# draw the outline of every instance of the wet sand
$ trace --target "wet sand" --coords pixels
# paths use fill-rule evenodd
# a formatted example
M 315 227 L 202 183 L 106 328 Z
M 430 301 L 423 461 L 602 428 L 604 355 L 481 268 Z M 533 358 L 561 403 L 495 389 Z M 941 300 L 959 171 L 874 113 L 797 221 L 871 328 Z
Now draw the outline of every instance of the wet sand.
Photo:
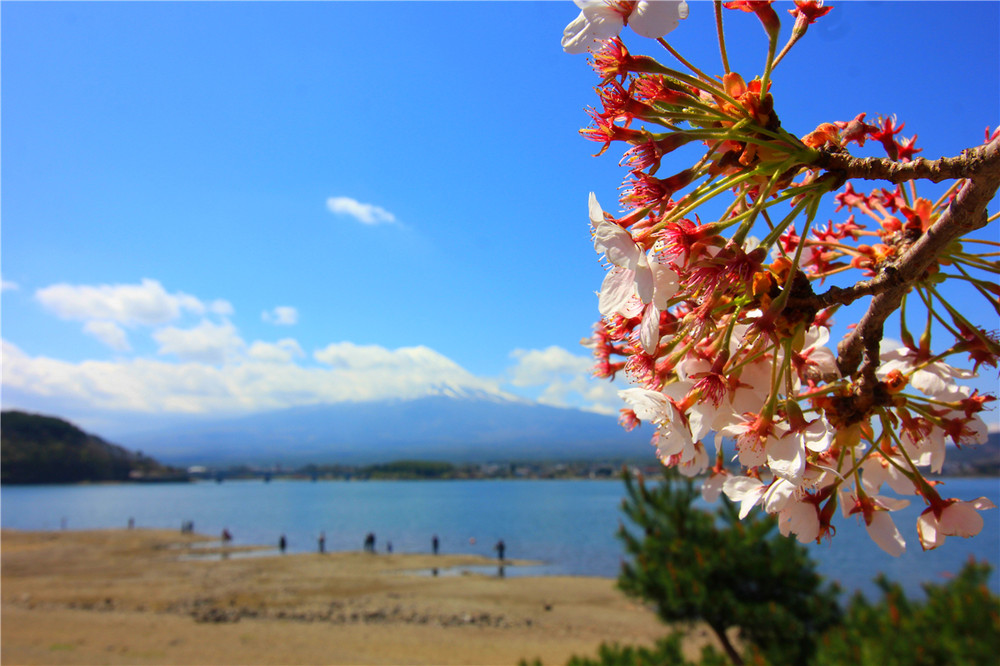
M 240 556 L 197 558 L 219 552 L 219 540 L 167 531 L 135 530 L 28 532 L 5 530 L 0 533 L 2 584 L 0 659 L 4 665 L 35 664 L 515 664 L 521 659 L 542 658 L 547 666 L 565 663 L 574 654 L 593 655 L 602 641 L 649 645 L 668 632 L 651 611 L 617 591 L 613 580 L 581 577 L 497 577 L 495 560 L 465 555 L 330 553 Z M 447 568 L 481 565 L 495 573 L 445 575 Z M 696 654 L 707 633 L 698 631 L 686 650 Z M 444 572 L 436 578 L 425 573 L 434 566 Z

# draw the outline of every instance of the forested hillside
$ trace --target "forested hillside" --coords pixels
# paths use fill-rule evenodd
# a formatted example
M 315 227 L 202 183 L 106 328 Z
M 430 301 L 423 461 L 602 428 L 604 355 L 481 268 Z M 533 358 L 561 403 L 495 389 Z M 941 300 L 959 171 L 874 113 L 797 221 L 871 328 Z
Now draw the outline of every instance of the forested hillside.
M 15 411 L 4 411 L 0 416 L 0 481 L 4 484 L 69 483 L 88 481 L 175 480 L 185 475 L 179 470 L 166 467 L 142 453 L 134 453 L 81 430 L 72 424 L 58 418 Z

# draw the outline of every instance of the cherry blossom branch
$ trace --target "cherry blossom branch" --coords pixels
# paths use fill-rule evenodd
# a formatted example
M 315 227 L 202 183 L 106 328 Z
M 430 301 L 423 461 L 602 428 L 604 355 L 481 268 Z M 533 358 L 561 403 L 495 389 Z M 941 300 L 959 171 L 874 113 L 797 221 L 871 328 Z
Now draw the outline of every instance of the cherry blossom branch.
M 923 178 L 935 182 L 973 177 L 985 169 L 996 168 L 1000 154 L 1000 139 L 994 139 L 990 143 L 964 150 L 960 156 L 951 158 L 943 157 L 933 161 L 919 158 L 906 162 L 897 161 L 884 158 L 856 158 L 845 152 L 818 151 L 820 156 L 813 165 L 828 171 L 841 172 L 846 179 L 856 178 L 870 180 L 884 180 L 896 184 Z
M 937 182 L 940 174 L 948 173 L 940 179 L 973 177 L 975 183 L 972 192 L 968 192 L 969 184 L 965 185 L 965 199 L 975 195 L 975 201 L 968 201 L 959 209 L 955 208 L 961 192 L 946 213 L 894 266 L 888 267 L 876 277 L 845 288 L 832 286 L 825 292 L 807 297 L 793 297 L 788 300 L 791 307 L 810 307 L 821 310 L 834 305 L 847 305 L 860 298 L 900 289 L 905 293 L 909 288 L 909 282 L 921 275 L 935 257 L 938 251 L 957 238 L 986 225 L 990 219 L 984 217 L 985 208 L 998 189 L 993 183 L 1000 181 L 1000 138 L 990 143 L 964 151 L 961 157 L 940 159 L 932 162 L 920 159 L 906 163 L 874 158 L 859 159 L 843 154 L 823 154 L 837 156 L 839 164 L 846 169 L 847 177 L 885 179 L 895 183 L 904 182 L 909 178 L 927 178 Z M 980 217 L 972 227 L 968 225 L 969 214 L 978 211 Z M 918 271 L 914 262 L 921 263 Z M 916 254 L 917 246 L 924 248 Z M 954 222 L 957 214 L 961 221 Z M 869 174 L 884 174 L 877 177 Z
M 965 152 L 969 164 L 966 172 L 974 174 L 960 189 L 946 211 L 905 253 L 878 278 L 855 286 L 874 295 L 868 310 L 851 334 L 838 345 L 838 368 L 843 376 L 851 376 L 856 372 L 864 354 L 864 366 L 862 370 L 862 384 L 871 386 L 879 359 L 879 346 L 884 322 L 899 306 L 903 296 L 923 274 L 950 243 L 969 233 L 987 225 L 986 207 L 1000 188 L 1000 140 L 995 140 L 985 146 Z

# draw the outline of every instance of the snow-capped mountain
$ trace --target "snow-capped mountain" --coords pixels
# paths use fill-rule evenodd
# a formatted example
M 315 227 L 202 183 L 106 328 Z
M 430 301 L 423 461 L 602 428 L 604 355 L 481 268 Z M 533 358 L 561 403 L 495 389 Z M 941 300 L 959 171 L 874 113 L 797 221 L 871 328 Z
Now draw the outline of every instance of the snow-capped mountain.
M 293 408 L 216 421 L 204 421 L 116 437 L 122 444 L 172 464 L 228 464 L 283 465 L 344 463 L 361 464 L 411 458 L 444 460 L 452 462 L 653 458 L 649 428 L 626 433 L 614 417 L 573 409 L 552 407 L 493 394 L 447 389 L 436 395 L 409 400 L 344 403 Z

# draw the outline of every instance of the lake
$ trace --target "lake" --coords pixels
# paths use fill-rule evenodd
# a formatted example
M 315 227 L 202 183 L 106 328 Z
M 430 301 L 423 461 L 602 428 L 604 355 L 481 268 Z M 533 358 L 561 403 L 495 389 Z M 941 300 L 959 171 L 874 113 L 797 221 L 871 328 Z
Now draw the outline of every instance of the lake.
M 122 528 L 133 518 L 137 527 L 179 529 L 183 521 L 193 521 L 195 532 L 216 536 L 225 528 L 232 532 L 234 545 L 276 545 L 281 534 L 287 536 L 289 552 L 315 551 L 319 533 L 325 530 L 327 550 L 360 550 L 367 532 L 375 532 L 377 549 L 383 553 L 389 541 L 396 552 L 430 552 L 432 535 L 438 535 L 442 552 L 476 553 L 494 557 L 493 545 L 503 538 L 508 558 L 541 561 L 541 566 L 507 568 L 507 575 L 580 575 L 616 577 L 623 551 L 615 536 L 625 487 L 620 481 L 561 480 L 389 481 L 273 481 L 255 481 L 59 486 L 5 486 L 0 489 L 0 523 L 5 528 L 33 530 Z M 872 579 L 879 570 L 901 583 L 909 595 L 920 596 L 922 581 L 942 582 L 947 574 L 956 572 L 970 556 L 1000 565 L 1000 510 L 984 511 L 985 527 L 974 539 L 949 538 L 939 550 L 921 552 L 914 524 L 924 504 L 916 497 L 910 507 L 892 514 L 907 542 L 907 552 L 899 558 L 890 557 L 873 544 L 862 527 L 840 518 L 837 536 L 830 542 L 808 546 L 822 573 L 849 591 L 859 590 L 870 596 L 877 592 Z M 1000 507 L 1000 478 L 964 478 L 948 480 L 943 494 L 968 499 L 985 496 Z M 990 586 L 1000 595 L 1000 579 L 994 571 Z

